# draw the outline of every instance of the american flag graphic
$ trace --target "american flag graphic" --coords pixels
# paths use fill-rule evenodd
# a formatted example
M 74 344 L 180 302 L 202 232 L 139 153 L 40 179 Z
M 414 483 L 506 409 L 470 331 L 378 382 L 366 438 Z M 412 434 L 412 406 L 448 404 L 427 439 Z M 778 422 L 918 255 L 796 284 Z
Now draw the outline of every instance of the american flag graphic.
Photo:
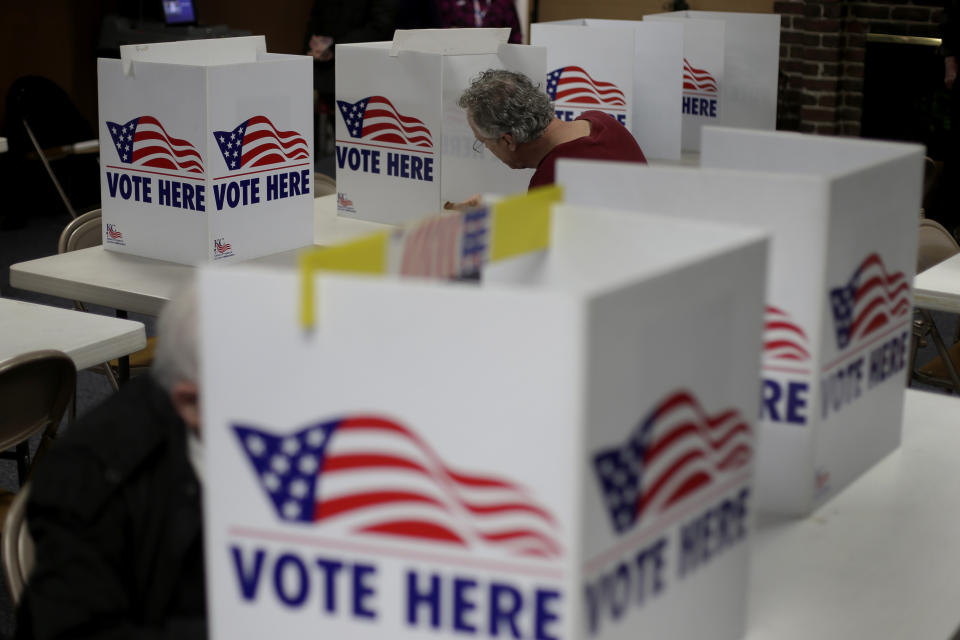
M 644 514 L 664 511 L 729 474 L 745 467 L 751 459 L 750 427 L 737 410 L 728 410 L 709 416 L 689 391 L 679 390 L 666 397 L 636 428 L 624 444 L 597 453 L 594 458 L 594 466 L 614 529 L 618 533 L 626 533 Z
M 416 433 L 395 421 L 374 415 L 355 415 L 310 426 L 285 436 L 246 426 L 234 425 L 235 433 L 282 522 L 316 524 L 346 536 L 366 535 L 454 547 L 495 549 L 508 555 L 554 558 L 562 552 L 556 536 L 557 525 L 552 515 L 532 498 L 524 488 L 500 477 L 467 473 L 452 469 Z
M 708 71 L 694 67 L 684 57 L 683 76 L 683 91 L 718 94 L 718 85 L 716 80 Z
M 597 81 L 592 78 L 587 71 L 578 66 L 565 66 L 557 69 L 547 74 L 546 92 L 551 101 L 567 104 L 573 104 L 603 106 L 625 106 L 625 99 L 624 94 L 614 83 Z
M 213 134 L 227 166 L 231 170 L 272 165 L 309 158 L 309 151 L 306 140 L 296 131 L 279 131 L 268 118 L 260 114 L 243 121 L 231 131 L 214 131 Z
M 107 121 L 106 123 L 121 162 L 131 165 L 193 173 L 203 173 L 202 158 L 196 148 L 188 141 L 170 136 L 159 121 L 155 117 L 145 115 L 132 119 L 124 124 Z
M 401 261 L 400 274 L 404 276 L 446 278 L 458 276 L 460 271 L 459 246 L 463 230 L 462 215 L 453 214 L 430 217 L 409 230 L 404 239 Z
M 231 249 L 231 245 L 219 239 L 215 241 L 215 249 L 217 253 L 221 254 L 225 253 Z
M 489 231 L 489 211 L 485 208 L 463 212 L 463 229 L 461 247 L 461 263 L 460 268 L 461 276 L 470 276 L 478 274 L 487 259 L 487 254 Z
M 787 312 L 768 304 L 765 309 L 764 320 L 764 358 L 771 360 L 782 360 L 794 363 L 804 362 L 810 360 L 808 337 L 802 328 L 793 321 Z
M 837 349 L 843 349 L 883 328 L 895 318 L 906 316 L 910 311 L 909 301 L 910 285 L 902 272 L 888 273 L 881 257 L 875 253 L 866 257 L 855 271 L 846 285 L 830 290 L 830 298 L 835 324 Z
M 387 143 L 419 147 L 425 149 L 433 148 L 432 135 L 424 123 L 416 118 L 401 114 L 387 98 L 382 96 L 372 96 L 353 103 L 337 100 L 338 106 L 350 137 L 365 141 Z
M 108 237 L 115 240 L 122 239 L 124 235 L 117 229 L 115 224 L 106 224 L 105 227 L 105 232 Z

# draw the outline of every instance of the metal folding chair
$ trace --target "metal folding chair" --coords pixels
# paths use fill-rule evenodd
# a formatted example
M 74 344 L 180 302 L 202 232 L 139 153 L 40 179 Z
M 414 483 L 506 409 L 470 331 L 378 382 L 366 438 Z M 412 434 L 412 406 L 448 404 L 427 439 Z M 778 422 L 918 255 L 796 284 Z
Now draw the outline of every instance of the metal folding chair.
M 916 308 L 912 331 L 913 335 L 910 360 L 911 380 L 960 393 L 960 345 L 955 344 L 948 349 L 929 311 L 921 308 Z M 960 252 L 960 245 L 946 229 L 936 221 L 929 219 L 921 219 L 919 228 L 917 274 Z M 919 347 L 924 346 L 928 338 L 932 341 L 938 355 L 933 361 L 921 367 L 916 367 L 916 357 Z M 960 338 L 960 325 L 954 337 L 954 343 Z
M 28 480 L 31 466 L 30 453 L 28 441 L 34 434 L 43 433 L 36 455 L 37 459 L 55 437 L 60 423 L 75 392 L 76 370 L 72 360 L 63 352 L 52 350 L 45 350 L 26 353 L 0 362 L 0 445 L 1 457 L 12 458 L 17 461 L 18 478 L 21 486 Z
M 14 605 L 18 604 L 30 572 L 34 566 L 35 552 L 33 540 L 29 532 L 25 514 L 30 485 L 25 484 L 12 500 L 3 523 L 2 536 L 0 540 L 0 557 L 3 563 L 5 579 Z

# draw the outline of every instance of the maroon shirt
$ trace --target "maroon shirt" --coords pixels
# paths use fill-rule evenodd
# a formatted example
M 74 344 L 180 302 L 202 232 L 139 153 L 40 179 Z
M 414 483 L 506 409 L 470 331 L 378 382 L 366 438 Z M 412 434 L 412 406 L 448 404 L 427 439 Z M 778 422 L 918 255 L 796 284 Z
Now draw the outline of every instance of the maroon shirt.
M 522 40 L 518 14 L 513 0 L 467 0 L 438 0 L 438 5 L 442 27 L 511 27 L 509 43 L 519 44 Z
M 575 120 L 588 120 L 591 128 L 589 135 L 558 145 L 543 157 L 529 183 L 529 188 L 553 184 L 555 180 L 555 169 L 556 161 L 561 158 L 590 159 L 646 163 L 645 156 L 630 132 L 613 117 L 603 112 L 593 110 L 585 112 Z

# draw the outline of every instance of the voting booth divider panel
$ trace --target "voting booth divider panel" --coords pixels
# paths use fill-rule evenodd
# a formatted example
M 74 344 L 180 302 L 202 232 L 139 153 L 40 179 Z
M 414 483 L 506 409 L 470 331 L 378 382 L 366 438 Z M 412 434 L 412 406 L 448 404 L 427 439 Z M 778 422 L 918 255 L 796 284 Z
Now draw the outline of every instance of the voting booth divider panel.
M 546 72 L 546 53 L 544 48 L 506 44 L 510 29 L 396 30 L 393 42 L 338 45 L 336 60 L 336 102 L 335 117 L 338 215 L 397 225 L 443 209 L 444 202 L 461 202 L 478 193 L 511 193 L 525 190 L 533 171 L 510 169 L 485 149 L 473 151 L 475 137 L 456 101 L 478 73 L 487 69 L 511 69 L 539 79 Z
M 752 497 L 756 404 L 767 240 L 759 231 L 558 203 L 554 188 L 477 210 L 428 218 L 404 228 L 306 255 L 300 273 L 243 268 L 203 270 L 200 285 L 206 463 L 205 533 L 212 638 L 281 633 L 286 637 L 419 638 L 487 637 L 562 638 L 631 638 L 641 626 L 655 637 L 735 639 L 743 634 Z M 482 267 L 482 281 L 450 282 L 450 274 L 468 275 Z M 725 340 L 695 329 L 708 316 Z M 270 341 L 241 340 L 253 327 L 272 336 Z M 238 303 L 252 295 L 260 301 L 255 311 Z
M 313 129 L 310 57 L 267 54 L 263 36 L 120 47 L 121 59 L 98 60 L 98 83 L 103 239 L 104 249 L 186 264 L 249 259 L 311 244 L 313 219 Z
M 899 445 L 911 312 L 916 230 L 922 174 L 923 149 L 913 145 L 706 127 L 700 169 L 663 168 L 611 163 L 560 161 L 557 182 L 565 187 L 569 203 L 653 211 L 677 217 L 752 225 L 771 233 L 770 262 L 764 322 L 763 382 L 760 393 L 761 435 L 758 448 L 756 497 L 762 510 L 805 515 L 837 493 Z M 704 321 L 702 330 L 714 331 L 712 322 Z
M 644 22 L 669 21 L 683 25 L 684 54 L 682 111 L 683 115 L 683 150 L 700 151 L 700 129 L 705 126 L 725 126 L 774 131 L 776 124 L 780 31 L 781 17 L 776 14 L 704 11 L 678 11 L 644 16 Z
M 681 100 L 682 78 L 683 34 L 682 25 L 665 21 L 651 22 L 583 19 L 532 24 L 530 42 L 547 48 L 547 74 L 544 85 L 555 106 L 557 117 L 565 121 L 574 120 L 587 110 L 600 110 L 614 117 L 631 131 L 647 158 L 680 160 L 681 116 L 676 106 Z

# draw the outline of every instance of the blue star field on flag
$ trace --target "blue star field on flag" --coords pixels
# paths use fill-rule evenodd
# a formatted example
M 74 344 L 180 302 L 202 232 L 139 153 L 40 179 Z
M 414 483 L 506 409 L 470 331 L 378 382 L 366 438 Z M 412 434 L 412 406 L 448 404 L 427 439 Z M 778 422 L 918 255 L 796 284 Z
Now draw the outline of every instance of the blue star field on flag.
M 110 122 L 106 122 L 109 132 L 114 143 L 120 160 L 125 163 L 131 163 L 133 154 L 133 143 L 139 118 L 135 118 L 124 124 Z
M 319 474 L 323 464 L 325 448 L 340 421 L 336 420 L 310 426 L 290 435 L 279 436 L 251 427 L 235 425 L 234 430 L 243 448 L 256 471 L 260 483 L 272 500 L 278 516 L 283 521 L 308 523 L 314 521 L 314 506 Z
M 837 344 L 839 349 L 845 348 L 850 342 L 859 273 L 859 269 L 846 285 L 831 290 L 830 297 L 835 323 Z
M 342 115 L 349 134 L 352 138 L 360 138 L 362 134 L 365 112 L 370 101 L 369 97 L 354 103 L 350 103 L 346 101 L 338 100 L 337 103 Z
M 547 74 L 547 78 L 546 93 L 551 101 L 555 102 L 559 79 L 566 67 L 561 67 Z
M 242 157 L 242 147 L 245 133 L 247 128 L 248 120 L 244 120 L 232 131 L 217 131 L 213 133 L 221 152 L 229 169 L 237 169 L 241 167 Z
M 601 487 L 607 509 L 616 532 L 622 533 L 630 529 L 638 517 L 637 503 L 641 490 L 641 480 L 643 461 L 647 445 L 649 427 L 653 417 L 647 423 L 637 428 L 623 446 L 609 449 L 596 454 L 594 458 L 594 465 Z

